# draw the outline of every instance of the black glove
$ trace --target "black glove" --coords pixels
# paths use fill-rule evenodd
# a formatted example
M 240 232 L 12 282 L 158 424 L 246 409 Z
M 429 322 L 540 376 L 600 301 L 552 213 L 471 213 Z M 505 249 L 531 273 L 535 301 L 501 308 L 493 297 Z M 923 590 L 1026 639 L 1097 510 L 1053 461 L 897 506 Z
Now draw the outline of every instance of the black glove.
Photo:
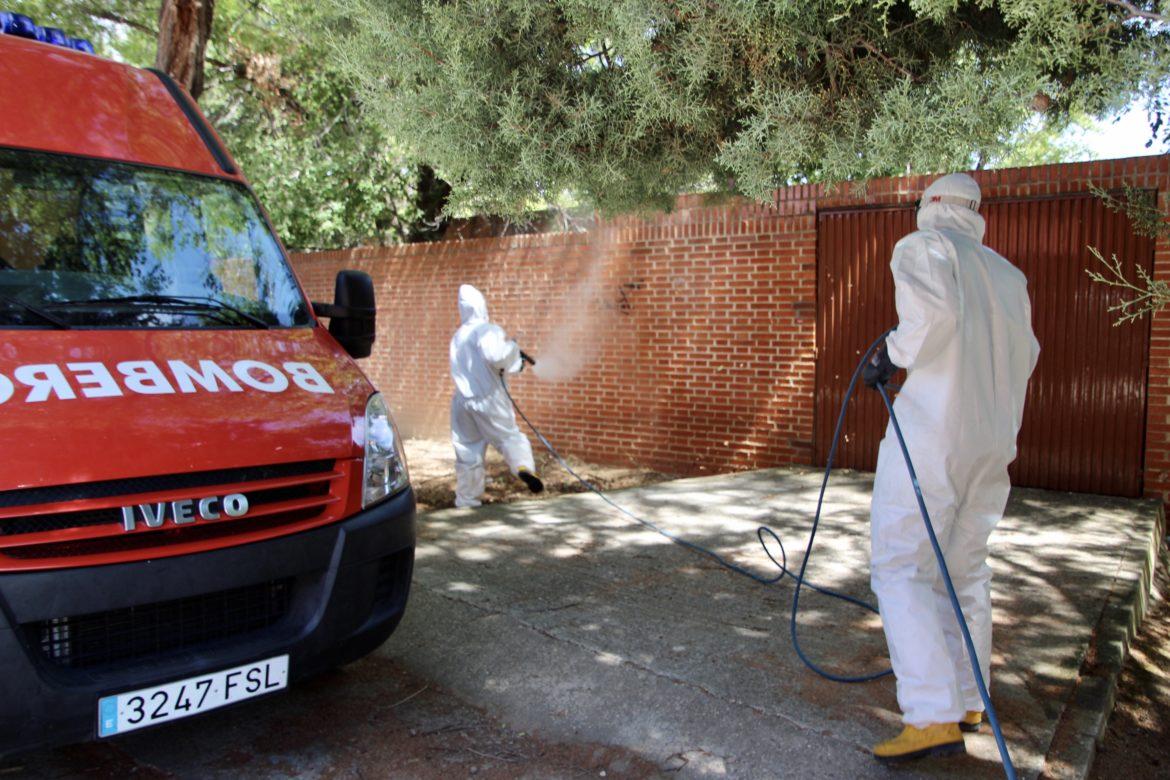
M 898 366 L 892 363 L 889 357 L 885 343 L 872 355 L 863 369 L 862 378 L 866 385 L 872 389 L 876 389 L 877 385 L 886 385 L 898 370 Z

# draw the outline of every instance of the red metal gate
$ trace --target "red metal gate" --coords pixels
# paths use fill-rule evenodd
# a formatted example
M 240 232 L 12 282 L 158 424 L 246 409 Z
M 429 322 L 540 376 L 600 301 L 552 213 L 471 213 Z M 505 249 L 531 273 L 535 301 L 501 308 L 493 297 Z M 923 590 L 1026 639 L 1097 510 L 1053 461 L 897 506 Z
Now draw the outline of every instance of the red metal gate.
M 1015 485 L 1126 496 L 1141 495 L 1149 333 L 1148 320 L 1116 327 L 1108 308 L 1124 297 L 1120 292 L 1092 282 L 1084 271 L 1096 262 L 1086 248 L 1091 245 L 1123 259 L 1126 273 L 1132 278 L 1137 264 L 1152 269 L 1154 240 L 1134 235 L 1127 217 L 1108 211 L 1097 197 L 1086 195 L 989 201 L 980 209 L 988 223 L 986 243 L 1012 261 L 1028 276 L 1033 308 L 1033 325 L 1042 353 L 1029 387 L 1017 460 L 1011 469 Z M 859 356 L 875 337 L 896 322 L 889 262 L 895 241 L 914 229 L 914 214 L 911 208 L 873 208 L 822 212 L 818 218 L 818 302 L 815 457 L 824 464 L 841 400 Z M 887 418 L 879 397 L 863 388 L 850 407 L 836 463 L 844 467 L 872 470 Z

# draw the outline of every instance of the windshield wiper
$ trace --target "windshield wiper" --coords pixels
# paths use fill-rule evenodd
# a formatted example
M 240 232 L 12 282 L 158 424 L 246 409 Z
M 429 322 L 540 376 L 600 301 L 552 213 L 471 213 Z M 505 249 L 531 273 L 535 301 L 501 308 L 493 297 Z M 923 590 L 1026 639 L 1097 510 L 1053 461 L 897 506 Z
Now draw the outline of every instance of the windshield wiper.
M 20 300 L 6 296 L 0 296 L 0 302 L 23 309 L 58 329 L 70 329 L 72 326 L 67 322 L 37 307 Z
M 140 295 L 94 298 L 86 300 L 47 301 L 44 305 L 55 308 L 62 307 L 82 308 L 88 306 L 99 306 L 108 304 L 123 305 L 134 307 L 141 306 L 170 308 L 206 312 L 231 312 L 259 329 L 269 329 L 269 324 L 257 317 L 222 301 L 210 297 L 140 294 Z

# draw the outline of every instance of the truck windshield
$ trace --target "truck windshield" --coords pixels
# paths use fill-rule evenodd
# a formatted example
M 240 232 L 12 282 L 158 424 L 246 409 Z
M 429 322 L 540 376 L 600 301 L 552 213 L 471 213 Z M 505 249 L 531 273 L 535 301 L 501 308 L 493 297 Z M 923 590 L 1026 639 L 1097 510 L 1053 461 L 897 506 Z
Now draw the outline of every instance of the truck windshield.
M 119 163 L 0 148 L 0 327 L 65 328 L 223 328 L 290 327 L 310 324 L 308 306 L 250 191 L 235 182 Z

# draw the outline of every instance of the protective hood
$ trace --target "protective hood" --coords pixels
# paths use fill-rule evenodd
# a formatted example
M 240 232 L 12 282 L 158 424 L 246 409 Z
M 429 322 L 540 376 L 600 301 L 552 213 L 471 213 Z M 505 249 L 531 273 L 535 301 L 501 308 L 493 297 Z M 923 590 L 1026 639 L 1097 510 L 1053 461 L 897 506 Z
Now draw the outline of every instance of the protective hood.
M 452 337 L 449 349 L 451 375 L 459 395 L 466 399 L 482 399 L 497 395 L 503 390 L 498 374 L 501 371 L 515 373 L 522 367 L 516 342 L 510 339 L 501 327 L 489 321 L 484 296 L 473 286 L 465 284 L 459 287 L 458 300 L 462 323 Z
M 957 173 L 941 177 L 932 183 L 923 194 L 917 217 L 917 227 L 921 230 L 950 231 L 965 235 L 981 243 L 987 226 L 985 220 L 978 212 L 981 196 L 979 185 L 967 174 Z
M 462 284 L 458 292 L 458 303 L 461 321 L 464 325 L 479 321 L 488 322 L 488 314 L 485 298 L 479 290 L 469 284 Z

